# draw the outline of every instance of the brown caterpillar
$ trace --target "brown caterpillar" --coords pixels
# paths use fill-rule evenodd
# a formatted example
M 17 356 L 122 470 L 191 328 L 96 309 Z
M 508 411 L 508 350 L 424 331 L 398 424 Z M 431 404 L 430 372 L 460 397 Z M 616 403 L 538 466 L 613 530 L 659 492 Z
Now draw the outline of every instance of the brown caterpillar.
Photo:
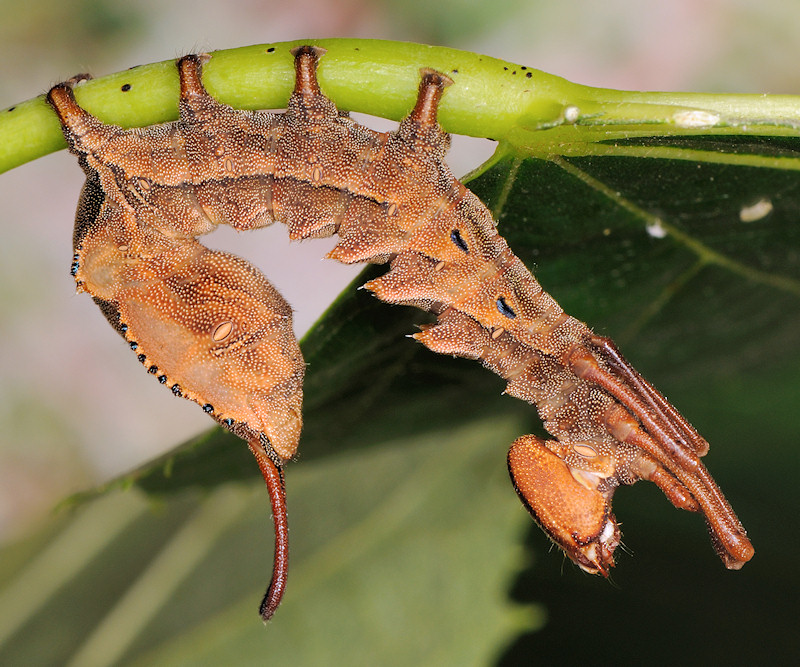
M 437 123 L 437 106 L 450 78 L 423 68 L 417 104 L 395 133 L 377 133 L 349 120 L 318 89 L 315 66 L 325 50 L 307 45 L 293 50 L 297 80 L 286 113 L 246 112 L 222 105 L 207 94 L 200 80 L 205 55 L 180 58 L 180 120 L 132 131 L 101 123 L 76 104 L 71 81 L 52 88 L 46 97 L 60 118 L 66 140 L 87 175 L 76 218 L 72 272 L 80 291 L 88 291 L 149 372 L 176 394 L 199 403 L 217 422 L 248 442 L 270 490 L 276 537 L 273 577 L 260 609 L 265 621 L 274 613 L 284 592 L 288 560 L 288 537 L 282 465 L 295 454 L 300 434 L 304 363 L 292 329 L 291 309 L 257 269 L 238 257 L 204 248 L 195 238 L 224 223 L 245 231 L 284 221 L 293 240 L 338 234 L 341 240 L 328 255 L 342 262 L 390 262 L 390 271 L 365 286 L 385 302 L 415 305 L 436 315 L 439 320 L 413 337 L 436 352 L 476 359 L 508 381 L 507 393 L 534 404 L 554 441 L 524 435 L 512 445 L 507 462 L 516 491 L 542 528 L 585 571 L 607 575 L 620 536 L 610 501 L 617 486 L 647 479 L 657 484 L 676 507 L 703 513 L 715 548 L 727 567 L 738 569 L 755 553 L 743 528 L 701 461 L 709 445 L 660 393 L 630 366 L 612 343 L 562 311 L 507 246 L 485 206 L 454 177 L 443 160 L 450 140 Z

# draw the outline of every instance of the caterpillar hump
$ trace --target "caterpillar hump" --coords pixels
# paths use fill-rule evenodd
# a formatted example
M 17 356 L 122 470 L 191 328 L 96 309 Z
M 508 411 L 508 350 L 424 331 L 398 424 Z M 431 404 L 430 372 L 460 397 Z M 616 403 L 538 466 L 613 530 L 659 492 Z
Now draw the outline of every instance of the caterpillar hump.
M 346 263 L 389 262 L 389 272 L 365 285 L 382 301 L 418 306 L 435 314 L 438 321 L 413 337 L 436 352 L 475 359 L 508 381 L 506 393 L 532 403 L 555 440 L 519 439 L 508 459 L 516 489 L 536 519 L 573 560 L 589 571 L 607 574 L 620 536 L 609 507 L 615 487 L 646 478 L 656 483 L 676 506 L 705 513 L 715 548 L 729 567 L 739 567 L 754 553 L 742 527 L 699 459 L 708 445 L 675 409 L 627 363 L 612 344 L 569 315 L 546 293 L 500 235 L 488 209 L 453 176 L 444 159 L 450 140 L 436 120 L 442 92 L 454 82 L 442 73 L 423 67 L 416 106 L 395 132 L 377 133 L 341 114 L 319 88 L 315 69 L 324 50 L 306 45 L 294 50 L 296 83 L 285 113 L 246 112 L 218 103 L 202 86 L 202 68 L 209 56 L 187 56 L 179 60 L 180 116 L 176 122 L 132 130 L 102 124 L 76 104 L 69 84 L 54 86 L 47 98 L 59 116 L 71 151 L 78 156 L 87 176 L 75 224 L 73 272 L 79 289 L 89 292 L 144 365 L 176 394 L 196 401 L 219 422 L 249 442 L 269 487 L 277 535 L 273 581 L 262 605 L 262 617 L 269 618 L 282 597 L 288 550 L 282 464 L 296 452 L 300 429 L 304 364 L 291 327 L 291 309 L 258 270 L 240 258 L 207 249 L 195 239 L 224 223 L 245 231 L 283 221 L 292 240 L 339 235 L 330 257 Z

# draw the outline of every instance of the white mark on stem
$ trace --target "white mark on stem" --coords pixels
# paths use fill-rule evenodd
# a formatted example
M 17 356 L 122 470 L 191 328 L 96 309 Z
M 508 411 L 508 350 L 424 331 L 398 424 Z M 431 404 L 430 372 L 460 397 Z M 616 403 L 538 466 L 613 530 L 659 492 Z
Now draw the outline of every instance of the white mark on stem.
M 568 124 L 572 124 L 576 123 L 579 118 L 580 114 L 580 108 L 574 105 L 569 105 L 564 108 L 563 113 L 563 117 L 564 123 Z
M 702 110 L 687 110 L 678 112 L 673 115 L 673 121 L 679 127 L 689 129 L 693 129 L 713 127 L 719 123 L 720 117 L 716 114 Z

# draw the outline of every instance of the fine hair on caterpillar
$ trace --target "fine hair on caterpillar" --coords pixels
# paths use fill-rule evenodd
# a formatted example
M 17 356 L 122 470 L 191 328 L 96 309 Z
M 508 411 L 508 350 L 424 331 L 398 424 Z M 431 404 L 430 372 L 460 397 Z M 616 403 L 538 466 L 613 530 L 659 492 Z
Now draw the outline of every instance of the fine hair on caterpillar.
M 754 553 L 746 533 L 701 460 L 709 445 L 666 399 L 627 362 L 612 341 L 599 335 L 558 307 L 501 237 L 487 207 L 454 177 L 444 160 L 450 139 L 437 122 L 437 107 L 452 78 L 423 67 L 416 105 L 395 132 L 374 132 L 340 113 L 319 88 L 315 70 L 325 50 L 311 45 L 294 48 L 296 83 L 285 113 L 240 111 L 219 103 L 202 86 L 202 69 L 209 56 L 188 55 L 179 60 L 180 118 L 174 122 L 130 131 L 102 123 L 75 103 L 71 82 L 55 85 L 46 96 L 59 118 L 68 144 L 87 175 L 76 216 L 72 270 L 79 291 L 87 291 L 148 371 L 175 394 L 197 402 L 218 423 L 247 442 L 268 485 L 276 534 L 272 581 L 260 608 L 265 621 L 273 615 L 284 593 L 288 564 L 288 531 L 283 467 L 297 450 L 302 424 L 302 389 L 305 367 L 292 327 L 292 310 L 257 268 L 233 255 L 208 249 L 196 239 L 224 223 L 243 232 L 281 221 L 293 240 L 338 235 L 339 241 L 327 256 L 345 263 L 389 263 L 389 271 L 364 286 L 386 303 L 414 305 L 437 316 L 412 337 L 435 352 L 474 359 L 508 381 L 506 393 L 535 405 L 552 440 L 523 435 L 512 444 L 507 463 L 515 490 L 536 521 L 576 564 L 588 572 L 608 575 L 621 536 L 610 503 L 617 487 L 643 479 L 653 481 L 676 507 L 703 513 L 715 549 L 728 568 L 739 569 Z

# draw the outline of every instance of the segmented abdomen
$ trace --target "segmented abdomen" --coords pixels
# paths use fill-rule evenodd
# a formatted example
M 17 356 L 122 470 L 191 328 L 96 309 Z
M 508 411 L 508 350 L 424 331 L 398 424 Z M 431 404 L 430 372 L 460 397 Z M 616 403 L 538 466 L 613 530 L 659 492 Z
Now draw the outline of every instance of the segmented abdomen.
M 467 314 L 496 335 L 506 331 L 522 344 L 561 357 L 589 331 L 582 323 L 568 316 L 542 288 L 497 233 L 492 216 L 485 206 L 453 176 L 443 159 L 448 142 L 443 134 L 435 144 L 409 140 L 405 133 L 376 133 L 341 116 L 327 99 L 320 96 L 310 100 L 312 114 L 294 98 L 286 114 L 237 113 L 237 132 L 211 133 L 207 124 L 180 120 L 166 133 L 153 131 L 148 139 L 163 174 L 171 174 L 173 179 L 141 186 L 128 202 L 142 219 L 155 210 L 163 217 L 161 225 L 169 235 L 178 230 L 192 237 L 225 222 L 239 229 L 251 229 L 278 220 L 285 223 L 293 240 L 339 234 L 340 240 L 329 256 L 345 263 L 391 261 L 391 271 L 367 286 L 383 301 L 413 305 L 438 312 L 450 307 Z M 203 154 L 204 163 L 191 158 Z
M 538 405 L 551 433 L 562 438 L 577 430 L 563 415 L 567 403 L 578 396 L 567 386 L 544 388 L 544 378 L 565 377 L 564 382 L 582 383 L 563 368 L 567 353 L 590 333 L 586 326 L 566 314 L 544 291 L 498 233 L 489 210 L 453 176 L 444 160 L 450 138 L 428 119 L 417 119 L 417 109 L 392 133 L 377 133 L 339 114 L 334 104 L 318 91 L 294 92 L 285 113 L 245 112 L 222 105 L 206 94 L 200 82 L 200 57 L 181 59 L 181 120 L 171 124 L 127 131 L 101 124 L 74 104 L 62 103 L 92 131 L 68 136 L 74 150 L 85 155 L 93 191 L 104 197 L 104 235 L 117 228 L 117 239 L 103 239 L 98 248 L 103 270 L 81 271 L 77 277 L 101 278 L 130 264 L 131 250 L 119 257 L 118 248 L 139 243 L 148 255 L 158 244 L 184 243 L 225 223 L 243 231 L 282 221 L 294 240 L 336 234 L 341 238 L 329 256 L 345 263 L 391 261 L 390 271 L 366 285 L 378 298 L 391 303 L 415 305 L 440 315 L 440 324 L 417 335 L 419 341 L 436 351 L 482 359 L 485 365 L 509 380 L 508 392 Z M 92 258 L 85 229 L 76 236 L 76 254 L 85 269 Z M 607 433 L 595 422 L 594 429 L 577 429 L 590 439 L 607 440 Z M 89 221 L 98 211 L 86 196 L 81 207 Z M 423 75 L 444 86 L 443 76 L 428 70 Z M 476 354 L 472 335 L 481 338 L 485 349 Z M 99 221 L 81 223 L 77 226 L 101 228 Z M 103 286 L 95 284 L 91 291 L 96 297 Z M 285 347 L 285 354 L 295 357 L 294 347 Z M 294 377 L 301 371 L 285 371 Z M 542 363 L 552 366 L 544 373 Z

